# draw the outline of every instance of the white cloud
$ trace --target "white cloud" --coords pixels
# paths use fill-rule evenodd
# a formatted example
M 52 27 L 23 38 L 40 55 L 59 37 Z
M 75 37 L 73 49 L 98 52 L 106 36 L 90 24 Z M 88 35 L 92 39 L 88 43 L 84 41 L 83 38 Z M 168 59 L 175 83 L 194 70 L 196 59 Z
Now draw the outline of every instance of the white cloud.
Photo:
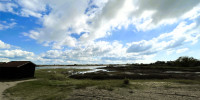
M 174 53 L 173 49 L 177 49 L 176 48 L 184 45 L 189 43 L 190 44 L 194 44 L 198 42 L 199 41 L 199 37 L 200 33 L 199 34 L 199 29 L 195 29 L 198 27 L 196 22 L 191 23 L 189 24 L 185 22 L 183 22 L 178 25 L 177 26 L 174 30 L 168 33 L 164 33 L 159 36 L 152 39 L 148 41 L 144 41 L 144 40 L 136 42 L 130 43 L 128 45 L 127 53 L 138 53 L 138 51 L 141 55 L 144 54 L 148 55 L 149 54 L 153 54 L 159 52 L 163 50 L 167 50 L 167 54 L 171 54 L 173 51 Z M 180 53 L 181 50 L 178 50 L 177 53 Z
M 72 47 L 76 45 L 78 41 L 86 42 L 92 40 L 94 40 L 108 36 L 112 34 L 111 31 L 113 30 L 120 29 L 123 27 L 127 27 L 132 24 L 139 30 L 143 30 L 143 31 L 152 29 L 162 25 L 173 24 L 178 21 L 181 17 L 183 19 L 189 17 L 182 17 L 189 12 L 195 13 L 198 11 L 192 9 L 197 9 L 198 3 L 199 5 L 200 0 L 190 1 L 186 0 L 182 1 L 178 0 L 177 1 L 171 0 L 121 0 L 120 1 L 116 0 L 102 0 L 104 1 L 95 0 L 90 3 L 89 4 L 89 0 L 75 0 L 77 1 L 72 0 L 48 1 L 45 0 L 41 2 L 37 0 L 29 1 L 22 0 L 18 3 L 24 6 L 21 6 L 28 11 L 31 11 L 33 16 L 40 16 L 40 19 L 43 24 L 43 28 L 38 29 L 30 31 L 27 36 L 43 43 L 52 43 L 54 48 L 61 48 L 64 46 L 72 46 Z M 42 16 L 42 12 L 46 11 L 47 4 L 51 8 L 50 13 Z M 79 40 L 76 39 L 71 36 L 71 33 L 81 35 Z M 69 43 L 65 44 L 67 40 Z M 190 16 L 191 18 L 194 14 Z M 81 32 L 86 32 L 82 34 Z
M 17 58 L 22 59 L 29 59 L 29 58 L 34 56 L 34 53 L 20 50 L 18 49 L 14 50 L 1 50 L 0 53 L 0 57 L 4 58 L 17 59 Z
M 42 54 L 42 57 L 45 59 L 61 59 L 62 57 L 61 58 L 62 54 L 62 51 L 54 50 L 50 50 L 48 51 L 44 54 Z
M 26 51 L 20 49 L 16 49 L 12 50 L 13 49 L 9 49 L 7 50 L 0 50 L 0 62 L 3 62 L 16 61 L 14 60 L 19 61 L 31 61 L 38 64 L 46 64 L 47 62 L 51 62 L 51 63 L 55 62 L 54 60 L 44 59 L 39 56 L 41 55 L 36 55 L 32 52 Z
M 7 58 L 0 58 L 0 62 L 8 62 L 11 61 Z
M 4 30 L 9 29 L 14 27 L 17 23 L 13 21 L 9 23 L 5 21 L 0 21 L 0 30 Z
M 17 4 L 9 3 L 0 3 L 0 11 L 11 12 L 23 16 L 28 17 L 30 16 L 37 17 L 42 25 L 42 27 L 33 29 L 23 34 L 41 43 L 45 46 L 50 46 L 54 49 L 61 49 L 59 50 L 51 50 L 38 56 L 37 59 L 48 62 L 55 61 L 64 63 L 65 62 L 71 62 L 88 61 L 94 62 L 100 60 L 107 62 L 114 60 L 119 61 L 127 60 L 128 61 L 138 60 L 143 61 L 144 57 L 149 59 L 159 52 L 164 50 L 168 51 L 169 54 L 173 52 L 183 52 L 180 50 L 175 51 L 177 48 L 185 45 L 186 44 L 194 44 L 198 42 L 200 37 L 199 31 L 200 25 L 199 19 L 200 13 L 199 11 L 200 7 L 200 0 L 127 0 L 55 0 L 16 0 Z M 112 31 L 119 30 L 123 28 L 127 29 L 131 25 L 138 29 L 135 31 L 145 31 L 155 29 L 167 25 L 174 25 L 177 24 L 179 25 L 172 31 L 168 33 L 164 33 L 150 40 L 145 40 L 128 43 L 124 45 L 118 42 L 109 42 L 96 40 L 107 37 L 113 34 Z M 8 29 L 17 23 L 0 24 L 0 29 Z M 17 13 L 14 8 L 19 8 Z M 1 44 L 0 47 L 4 48 Z
M 8 2 L 2 3 L 4 2 L 0 2 L 0 11 L 7 12 L 15 13 L 15 14 L 17 13 L 13 10 L 18 7 L 16 4 Z
M 109 0 L 103 7 L 101 11 L 99 11 L 90 21 L 92 22 L 91 26 L 90 24 L 89 33 L 82 35 L 80 39 L 81 41 L 94 40 L 96 39 L 105 37 L 111 35 L 111 31 L 117 29 L 121 29 L 121 27 L 125 27 L 127 28 L 130 23 L 128 19 L 129 19 L 128 16 L 131 11 L 134 11 L 135 7 L 131 4 L 134 3 L 130 0 L 119 0 L 121 1 L 113 0 Z
M 16 0 L 20 6 L 24 9 L 28 9 L 33 11 L 40 12 L 47 10 L 46 9 L 45 1 L 43 0 L 30 0 L 32 1 L 28 0 Z
M 87 27 L 86 21 L 87 19 L 87 15 L 84 14 L 86 7 L 87 9 L 88 4 L 88 0 L 63 0 L 59 1 L 46 1 L 47 3 L 51 8 L 51 10 L 49 14 L 47 15 L 45 15 L 41 18 L 40 19 L 43 24 L 43 28 L 41 28 L 34 30 L 30 31 L 28 35 L 28 33 L 26 33 L 26 36 L 28 36 L 43 43 L 51 43 L 53 44 L 53 48 L 61 48 L 64 46 L 75 46 L 76 42 L 76 39 L 69 35 L 73 34 L 71 33 L 81 34 L 81 32 L 85 32 L 87 31 L 85 27 Z
M 45 0 L 16 0 L 16 1 L 21 8 L 22 9 L 18 12 L 18 16 L 19 15 L 27 17 L 31 16 L 41 18 L 44 12 L 46 12 L 46 7 L 47 5 Z
M 27 17 L 31 16 L 38 17 L 38 18 L 42 16 L 42 14 L 26 9 L 23 9 L 21 13 L 22 16 L 26 16 Z
M 189 50 L 188 48 L 184 48 L 176 50 L 176 53 L 181 53 L 185 52 Z
M 197 5 L 199 6 L 196 6 L 188 12 L 183 15 L 182 18 L 185 19 L 189 18 L 190 20 L 195 19 L 200 16 L 200 4 Z
M 4 42 L 0 40 L 0 61 L 5 62 L 7 62 L 11 60 L 34 60 L 35 58 L 35 57 L 34 53 L 26 51 L 20 50 L 21 49 L 17 49 L 11 50 L 14 48 L 19 48 L 19 47 L 4 43 Z
M 8 44 L 7 44 L 0 40 L 0 49 L 9 49 L 11 46 Z
M 130 52 L 143 52 L 150 49 L 152 46 L 152 44 L 151 44 L 146 41 L 142 40 L 143 41 L 135 42 L 134 42 L 128 45 L 132 45 L 128 48 L 127 52 L 129 53 Z
M 68 62 L 79 63 L 125 63 L 125 59 L 127 63 L 128 62 L 133 62 L 134 60 L 143 59 L 143 57 L 138 57 L 137 55 L 129 54 L 126 53 L 126 47 L 123 47 L 123 45 L 116 41 L 112 43 L 107 42 L 103 41 L 93 42 L 92 41 L 88 43 L 83 45 L 80 45 L 73 49 L 69 50 L 61 51 L 63 50 L 51 50 L 46 52 L 41 55 L 42 59 L 51 60 L 57 60 L 62 61 L 66 63 Z M 114 60 L 117 62 L 112 62 L 110 61 Z
M 132 13 L 132 15 L 136 15 L 144 17 L 141 15 L 145 12 L 143 11 L 153 11 L 155 12 L 147 16 L 151 16 L 152 22 L 152 23 L 157 24 L 165 20 L 172 19 L 177 19 L 179 18 L 187 12 L 194 8 L 196 6 L 200 3 L 200 0 L 195 0 L 191 1 L 185 0 L 154 0 L 135 0 L 135 6 L 139 7 L 138 8 L 137 10 Z M 144 18 L 147 17 L 145 14 Z

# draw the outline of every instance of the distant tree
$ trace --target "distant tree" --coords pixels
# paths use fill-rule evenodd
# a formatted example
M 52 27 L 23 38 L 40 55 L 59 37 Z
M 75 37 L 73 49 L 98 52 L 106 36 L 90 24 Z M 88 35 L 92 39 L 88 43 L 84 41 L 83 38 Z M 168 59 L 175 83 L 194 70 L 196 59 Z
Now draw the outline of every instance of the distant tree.
M 106 67 L 114 67 L 114 65 L 110 64 Z
M 165 61 L 157 61 L 156 60 L 155 65 L 165 65 L 166 64 Z
M 198 66 L 199 61 L 196 59 L 192 57 L 182 56 L 184 57 L 180 57 L 176 60 L 175 61 L 176 66 L 187 67 L 193 67 Z
M 175 66 L 174 61 L 167 61 L 166 64 L 168 66 L 174 66 L 174 64 Z

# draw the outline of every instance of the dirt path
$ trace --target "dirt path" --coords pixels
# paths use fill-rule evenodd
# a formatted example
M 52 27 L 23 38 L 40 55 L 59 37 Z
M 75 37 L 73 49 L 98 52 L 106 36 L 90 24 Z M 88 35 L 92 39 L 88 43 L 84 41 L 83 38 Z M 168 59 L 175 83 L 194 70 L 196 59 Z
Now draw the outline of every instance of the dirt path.
M 24 80 L 16 81 L 4 82 L 0 82 L 0 100 L 6 100 L 8 99 L 4 98 L 3 92 L 7 89 L 14 86 L 19 83 L 27 81 L 32 81 L 36 79 L 30 79 L 28 80 Z

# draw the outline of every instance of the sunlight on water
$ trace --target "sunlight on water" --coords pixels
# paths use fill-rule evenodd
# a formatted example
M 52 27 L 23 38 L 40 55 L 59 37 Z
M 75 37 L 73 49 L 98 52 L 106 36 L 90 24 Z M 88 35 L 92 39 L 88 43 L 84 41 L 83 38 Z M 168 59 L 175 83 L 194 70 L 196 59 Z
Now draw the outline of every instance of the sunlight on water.
M 105 69 L 99 69 L 97 68 L 107 67 L 105 66 L 44 66 L 42 67 L 36 67 L 36 70 L 41 69 L 60 69 L 58 68 L 67 69 L 91 69 L 88 71 L 82 71 L 78 73 L 80 74 L 89 73 L 93 72 L 102 71 L 108 71 Z

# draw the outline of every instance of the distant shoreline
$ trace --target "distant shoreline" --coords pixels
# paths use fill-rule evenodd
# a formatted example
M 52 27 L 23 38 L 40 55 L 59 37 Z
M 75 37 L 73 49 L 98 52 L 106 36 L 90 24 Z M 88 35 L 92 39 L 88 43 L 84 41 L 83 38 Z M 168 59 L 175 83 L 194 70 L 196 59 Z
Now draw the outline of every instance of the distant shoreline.
M 109 66 L 107 65 L 38 65 L 35 67 L 43 67 L 50 66 L 48 67 L 61 66 Z

